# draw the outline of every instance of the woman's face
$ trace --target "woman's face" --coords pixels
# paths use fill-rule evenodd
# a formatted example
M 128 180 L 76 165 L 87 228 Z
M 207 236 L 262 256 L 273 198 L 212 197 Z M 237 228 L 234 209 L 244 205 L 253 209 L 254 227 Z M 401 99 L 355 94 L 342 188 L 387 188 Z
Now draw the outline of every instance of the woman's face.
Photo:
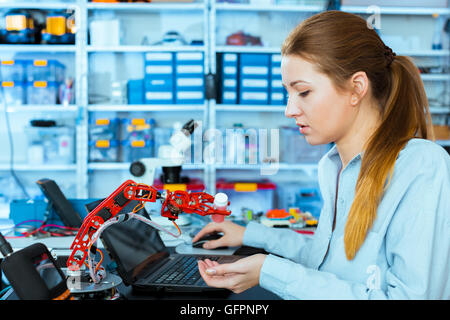
M 313 64 L 297 56 L 290 55 L 282 58 L 281 70 L 282 74 L 282 81 L 287 91 L 289 96 L 285 113 L 286 117 L 295 119 L 300 131 L 305 137 L 308 143 L 312 145 L 324 144 L 332 142 L 336 142 L 343 138 L 348 131 L 356 115 L 355 110 L 350 103 L 351 99 L 351 92 L 338 92 L 331 81 L 325 74 L 321 73 L 315 68 Z

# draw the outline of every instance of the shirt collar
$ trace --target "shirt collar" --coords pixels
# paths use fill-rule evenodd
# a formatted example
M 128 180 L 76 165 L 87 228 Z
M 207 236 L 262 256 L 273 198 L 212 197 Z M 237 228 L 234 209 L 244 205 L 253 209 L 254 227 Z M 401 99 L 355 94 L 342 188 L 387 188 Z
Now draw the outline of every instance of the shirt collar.
M 336 144 L 335 143 L 331 149 L 330 149 L 326 155 L 329 159 L 339 167 L 343 166 L 342 165 L 342 164 Z M 348 163 L 351 164 L 357 161 L 360 161 L 362 156 L 364 152 L 362 152 L 358 154 Z

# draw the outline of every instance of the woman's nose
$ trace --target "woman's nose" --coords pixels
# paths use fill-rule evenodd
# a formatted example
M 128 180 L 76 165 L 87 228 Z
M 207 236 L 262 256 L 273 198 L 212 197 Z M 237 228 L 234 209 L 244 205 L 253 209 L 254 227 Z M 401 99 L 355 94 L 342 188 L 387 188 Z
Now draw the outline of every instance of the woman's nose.
M 300 107 L 295 104 L 290 97 L 288 97 L 287 104 L 285 110 L 285 116 L 288 118 L 294 118 L 300 115 L 301 115 L 301 111 Z

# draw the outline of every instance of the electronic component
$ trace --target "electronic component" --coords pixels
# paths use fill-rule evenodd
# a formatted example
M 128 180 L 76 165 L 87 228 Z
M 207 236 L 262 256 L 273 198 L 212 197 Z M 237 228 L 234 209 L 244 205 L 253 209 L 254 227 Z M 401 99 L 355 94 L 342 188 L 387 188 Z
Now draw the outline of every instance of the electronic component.
M 53 257 L 45 245 L 41 243 L 36 243 L 18 251 L 13 252 L 9 243 L 4 238 L 0 233 L 0 250 L 4 256 L 1 266 L 2 270 L 18 297 L 23 300 L 64 300 L 73 299 L 67 286 L 66 277 L 62 271 L 57 265 Z
M 82 220 L 80 216 L 74 209 L 55 182 L 55 181 L 48 179 L 42 179 L 36 182 L 48 200 L 49 202 L 49 206 L 53 207 L 55 211 L 61 219 L 65 226 L 70 227 L 79 228 L 82 224 Z

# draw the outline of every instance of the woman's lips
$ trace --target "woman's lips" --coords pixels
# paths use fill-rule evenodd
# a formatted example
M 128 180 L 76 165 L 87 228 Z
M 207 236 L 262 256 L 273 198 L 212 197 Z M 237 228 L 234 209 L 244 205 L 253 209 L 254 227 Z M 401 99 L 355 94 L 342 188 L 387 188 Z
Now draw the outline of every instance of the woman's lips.
M 299 126 L 299 130 L 301 134 L 304 134 L 308 132 L 309 130 L 309 126 L 303 125 L 297 125 Z

